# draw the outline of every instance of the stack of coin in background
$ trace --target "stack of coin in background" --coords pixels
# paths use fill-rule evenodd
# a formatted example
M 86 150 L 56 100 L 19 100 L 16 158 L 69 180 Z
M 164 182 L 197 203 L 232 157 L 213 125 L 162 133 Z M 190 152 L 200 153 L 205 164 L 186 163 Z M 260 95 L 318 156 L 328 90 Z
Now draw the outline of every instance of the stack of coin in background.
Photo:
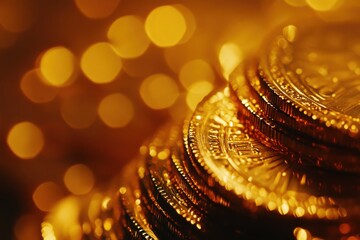
M 310 25 L 299 24 L 286 26 L 264 42 L 264 47 L 252 58 L 242 64 L 231 74 L 229 86 L 211 94 L 199 104 L 190 119 L 181 126 L 169 123 L 159 130 L 157 134 L 140 148 L 140 156 L 126 167 L 106 192 L 102 190 L 82 199 L 70 197 L 62 201 L 46 219 L 42 226 L 43 239 L 72 239 L 75 235 L 87 239 L 263 239 L 343 239 L 352 240 L 360 238 L 360 104 L 360 40 L 359 23 L 317 23 Z M 73 207 L 73 221 L 61 221 L 63 209 Z

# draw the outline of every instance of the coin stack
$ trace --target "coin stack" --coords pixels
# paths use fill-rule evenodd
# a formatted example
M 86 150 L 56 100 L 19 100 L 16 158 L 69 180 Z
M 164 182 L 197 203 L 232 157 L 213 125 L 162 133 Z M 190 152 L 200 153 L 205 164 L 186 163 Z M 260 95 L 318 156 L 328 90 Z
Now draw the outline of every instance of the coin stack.
M 229 85 L 211 94 L 200 103 L 190 119 L 181 126 L 170 123 L 160 129 L 151 140 L 141 147 L 139 157 L 124 169 L 108 194 L 94 194 L 86 199 L 79 200 L 67 199 L 81 206 L 75 215 L 78 233 L 85 239 L 240 239 L 343 239 L 349 240 L 360 239 L 360 43 L 359 23 L 317 23 L 307 27 L 303 24 L 289 25 L 276 32 L 264 45 L 259 53 L 243 62 L 231 75 Z M 43 225 L 43 235 L 52 234 L 61 239 L 71 239 L 70 227 L 64 228 L 58 220 L 60 215 L 54 211 Z M 68 205 L 65 201 L 58 209 Z

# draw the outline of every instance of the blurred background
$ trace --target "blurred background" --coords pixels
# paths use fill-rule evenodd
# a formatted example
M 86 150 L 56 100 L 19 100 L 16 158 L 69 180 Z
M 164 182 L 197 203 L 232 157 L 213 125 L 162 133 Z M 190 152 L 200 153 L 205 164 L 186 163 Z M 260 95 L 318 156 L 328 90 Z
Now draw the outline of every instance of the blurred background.
M 107 185 L 127 162 L 135 157 L 142 142 L 166 121 L 182 121 L 205 95 L 220 86 L 225 86 L 229 75 L 234 67 L 266 41 L 265 35 L 274 28 L 290 24 L 293 18 L 305 22 L 311 14 L 327 21 L 336 21 L 358 18 L 359 1 L 325 0 L 261 0 L 207 1 L 87 0 L 0 0 L 0 222 L 1 239 L 13 239 L 30 240 L 41 239 L 40 227 L 42 220 L 58 200 L 70 194 L 81 195 L 90 193 L 94 188 Z

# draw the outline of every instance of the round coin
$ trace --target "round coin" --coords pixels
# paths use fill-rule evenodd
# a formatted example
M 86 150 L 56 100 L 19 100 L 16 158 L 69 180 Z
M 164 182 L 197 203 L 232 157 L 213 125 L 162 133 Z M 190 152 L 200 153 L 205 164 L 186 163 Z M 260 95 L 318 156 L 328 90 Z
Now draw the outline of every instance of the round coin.
M 229 97 L 229 89 L 218 92 L 202 102 L 197 108 L 189 124 L 188 148 L 191 155 L 208 174 L 209 182 L 216 182 L 212 187 L 219 187 L 223 189 L 216 189 L 217 192 L 228 193 L 223 196 L 231 201 L 231 206 L 240 205 L 251 208 L 253 212 L 261 211 L 266 208 L 265 218 L 271 218 L 275 216 L 282 216 L 278 221 L 285 220 L 290 229 L 300 227 L 314 231 L 313 235 L 326 238 L 329 226 L 338 230 L 330 233 L 340 237 L 342 233 L 335 227 L 344 222 L 351 223 L 351 234 L 358 233 L 360 211 L 358 207 L 359 197 L 356 191 L 346 196 L 333 194 L 327 190 L 318 191 L 324 179 L 338 176 L 328 176 L 324 173 L 319 177 L 310 169 L 290 161 L 284 155 L 265 146 L 255 139 L 248 135 L 246 128 L 239 121 L 237 117 L 237 109 L 235 104 Z M 323 223 L 314 228 L 310 222 L 314 223 L 314 221 Z M 270 231 L 281 231 L 276 226 L 272 226 Z M 344 177 L 342 174 L 337 177 Z
M 141 194 L 137 177 L 136 172 L 137 169 L 136 166 L 138 162 L 131 163 L 123 169 L 120 179 L 121 183 L 119 188 L 117 191 L 117 204 L 115 205 L 120 214 L 116 219 L 121 225 L 122 223 L 123 230 L 127 238 L 136 239 L 159 239 L 155 234 L 150 228 L 149 224 L 146 219 L 144 212 L 144 208 L 141 204 Z
M 222 215 L 223 220 L 219 222 L 220 217 L 216 218 L 212 215 L 210 215 L 205 207 L 209 205 L 201 206 L 192 202 L 187 196 L 182 188 L 172 176 L 171 170 L 171 156 L 175 156 L 173 153 L 178 151 L 176 143 L 180 140 L 181 132 L 181 128 L 175 125 L 170 131 L 169 138 L 167 138 L 162 148 L 156 147 L 158 154 L 154 156 L 149 156 L 146 162 L 147 167 L 145 168 L 144 179 L 147 178 L 150 183 L 149 186 L 158 203 L 167 213 L 180 229 L 188 235 L 192 239 L 217 239 L 221 238 L 232 239 L 241 237 L 245 237 L 239 229 L 235 229 L 224 223 L 228 221 L 225 217 L 225 214 Z M 150 143 L 149 148 L 155 147 Z
M 170 161 L 171 170 L 171 174 L 181 189 L 192 202 L 194 204 L 198 206 L 202 211 L 207 212 L 207 214 L 216 216 L 215 218 L 222 214 L 226 214 L 227 208 L 221 205 L 214 203 L 208 195 L 208 187 L 205 191 L 204 187 L 204 183 L 200 183 L 201 181 L 199 176 L 197 176 L 194 170 L 190 172 L 187 166 L 191 165 L 190 160 L 186 153 L 183 149 L 183 145 L 184 144 L 180 143 L 177 148 L 172 151 L 171 162 Z M 203 186 L 202 188 L 197 186 L 199 185 Z
M 295 120 L 280 110 L 276 109 L 271 103 L 267 102 L 263 97 L 256 94 L 257 92 L 252 89 L 251 84 L 256 86 L 256 68 L 254 63 L 244 63 L 237 67 L 231 76 L 230 85 L 231 92 L 238 106 L 240 112 L 240 116 L 249 129 L 254 129 L 254 133 L 262 143 L 275 149 L 286 153 L 301 164 L 312 164 L 329 169 L 360 173 L 360 165 L 358 164 L 359 156 L 354 150 L 344 148 L 337 145 L 326 143 L 306 134 L 279 122 L 280 121 L 290 122 L 290 120 Z
M 164 160 L 169 159 L 170 154 L 169 150 L 170 146 L 177 140 L 176 132 L 172 131 L 179 126 L 172 126 L 172 124 L 168 124 L 156 132 L 156 133 L 149 142 L 141 148 L 142 159 L 139 165 L 137 174 L 139 181 L 141 193 L 141 199 L 143 204 L 146 217 L 151 228 L 159 238 L 170 239 L 191 239 L 191 234 L 187 232 L 182 231 L 181 225 L 176 221 L 178 217 L 182 216 L 175 210 L 180 210 L 177 199 L 169 196 L 170 195 L 163 183 L 165 176 L 160 176 L 156 164 L 158 158 Z M 157 177 L 151 176 L 151 173 L 156 176 Z M 178 204 L 173 207 L 172 204 Z
M 293 127 L 309 134 L 316 138 L 342 146 L 360 150 L 360 49 L 359 45 L 360 39 L 360 32 L 355 30 L 360 27 L 360 22 L 332 23 L 325 23 L 315 19 L 310 26 L 305 24 L 289 25 L 283 28 L 282 34 L 276 35 L 267 47 L 262 50 L 259 65 L 259 82 L 266 98 L 277 108 L 298 121 Z
M 147 155 L 146 160 L 146 165 L 143 180 L 148 182 L 147 186 L 161 208 L 165 210 L 167 214 L 176 225 L 186 231 L 189 237 L 195 238 L 199 238 L 204 231 L 206 231 L 206 218 L 203 213 L 198 210 L 197 206 L 191 203 L 191 202 L 179 188 L 173 178 L 171 178 L 170 169 L 170 158 L 172 145 L 175 145 L 180 136 L 180 127 L 175 126 L 169 130 L 168 135 L 164 139 L 160 139 L 160 137 L 155 137 L 156 141 L 149 143 L 149 149 L 152 149 L 152 153 Z M 155 150 L 157 154 L 153 154 Z

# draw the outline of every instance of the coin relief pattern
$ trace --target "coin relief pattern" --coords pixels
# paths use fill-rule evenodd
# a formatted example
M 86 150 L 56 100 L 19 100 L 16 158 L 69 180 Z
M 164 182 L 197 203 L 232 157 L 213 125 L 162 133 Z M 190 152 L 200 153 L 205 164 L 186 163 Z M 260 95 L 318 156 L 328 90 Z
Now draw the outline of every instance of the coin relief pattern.
M 146 142 L 140 148 L 139 155 L 125 167 L 109 193 L 97 195 L 99 199 L 79 199 L 77 211 L 81 217 L 76 216 L 74 221 L 82 227 L 82 236 L 92 239 L 290 239 L 304 240 L 317 239 L 358 239 L 360 230 L 359 190 L 360 185 L 359 168 L 360 147 L 358 131 L 360 124 L 360 70 L 358 66 L 360 49 L 357 44 L 360 34 L 349 30 L 359 25 L 339 25 L 327 23 L 311 26 L 301 26 L 287 25 L 277 34 L 258 55 L 242 61 L 229 77 L 229 84 L 212 92 L 197 105 L 191 116 L 180 125 L 171 121 L 163 126 Z M 69 231 L 58 224 L 62 205 L 48 216 L 43 226 L 53 228 L 60 238 L 68 235 Z M 96 215 L 87 218 L 88 208 L 97 208 Z
M 327 32 L 321 29 L 312 30 L 312 34 L 299 35 L 299 39 L 287 46 L 292 50 L 284 51 L 280 57 L 286 57 L 293 60 L 288 64 L 284 64 L 284 71 L 288 71 L 288 75 L 293 83 L 299 83 L 298 88 L 303 89 L 305 94 L 332 110 L 341 112 L 357 118 L 360 117 L 359 95 L 360 91 L 360 66 L 357 65 L 360 61 L 359 46 L 360 35 L 355 31 L 349 31 L 350 26 L 345 27 L 347 28 L 340 27 L 334 31 Z M 299 81 L 294 81 L 295 76 L 301 79 Z

